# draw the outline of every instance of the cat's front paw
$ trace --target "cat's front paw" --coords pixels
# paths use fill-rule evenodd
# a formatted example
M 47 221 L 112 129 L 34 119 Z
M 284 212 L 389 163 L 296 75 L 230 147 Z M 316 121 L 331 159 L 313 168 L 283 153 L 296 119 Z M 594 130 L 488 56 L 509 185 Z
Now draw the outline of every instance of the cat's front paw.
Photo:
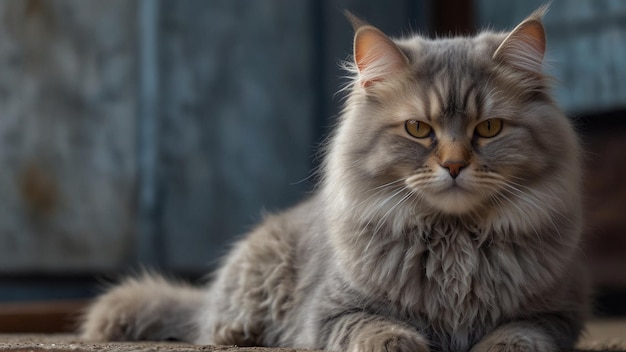
M 555 352 L 557 349 L 551 338 L 544 333 L 534 329 L 514 328 L 504 328 L 495 331 L 488 335 L 476 345 L 472 348 L 470 352 Z
M 364 331 L 359 335 L 360 338 L 354 342 L 349 350 L 351 352 L 429 352 L 428 343 L 426 339 L 419 333 L 402 329 L 391 328 L 387 330 L 372 331 L 368 332 Z

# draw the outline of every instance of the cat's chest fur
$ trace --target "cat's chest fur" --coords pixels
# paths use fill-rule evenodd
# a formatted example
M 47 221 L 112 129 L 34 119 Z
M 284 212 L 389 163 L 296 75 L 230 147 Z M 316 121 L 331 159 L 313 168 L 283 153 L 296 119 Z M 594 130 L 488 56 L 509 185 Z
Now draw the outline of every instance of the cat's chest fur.
M 429 320 L 436 319 L 449 328 L 457 328 L 475 320 L 476 309 L 467 311 L 469 306 L 479 306 L 484 304 L 473 288 L 486 283 L 476 282 L 479 278 L 481 248 L 470 235 L 459 230 L 453 230 L 440 237 L 427 239 L 421 261 L 420 285 L 423 292 L 418 309 L 429 317 Z M 409 304 L 414 302 L 405 302 Z
M 520 287 L 524 282 L 522 263 L 518 259 L 524 253 L 514 253 L 517 249 L 507 244 L 481 240 L 482 236 L 462 225 L 436 224 L 425 229 L 408 231 L 400 236 L 388 234 L 386 238 L 379 238 L 360 250 L 355 268 L 364 284 L 371 289 L 371 293 L 383 297 L 385 301 L 390 302 L 391 314 L 423 324 L 438 345 L 463 349 L 476 341 L 484 331 L 488 331 L 511 312 L 518 309 L 524 294 Z

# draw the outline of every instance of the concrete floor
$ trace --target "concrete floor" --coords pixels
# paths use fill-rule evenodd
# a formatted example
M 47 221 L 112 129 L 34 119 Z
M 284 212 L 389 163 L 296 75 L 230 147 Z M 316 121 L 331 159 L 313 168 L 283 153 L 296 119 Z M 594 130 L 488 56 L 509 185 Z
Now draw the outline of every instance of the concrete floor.
M 224 352 L 275 352 L 279 351 L 292 352 L 298 352 L 298 350 L 290 349 L 281 349 L 254 347 L 215 346 L 195 345 L 176 343 L 157 343 L 151 342 L 129 343 L 86 343 L 81 341 L 74 335 L 38 335 L 0 334 L 0 351 L 29 352 L 71 352 L 129 352 L 133 351 L 144 352 L 159 351 L 196 352 L 200 351 L 211 352 L 215 351 Z M 579 346 L 579 350 L 608 351 L 626 351 L 626 320 L 599 320 L 588 323 L 587 333 Z
M 579 344 L 580 348 L 588 349 L 611 348 L 626 350 L 626 319 L 608 319 L 604 320 L 595 320 L 588 323 L 586 332 Z

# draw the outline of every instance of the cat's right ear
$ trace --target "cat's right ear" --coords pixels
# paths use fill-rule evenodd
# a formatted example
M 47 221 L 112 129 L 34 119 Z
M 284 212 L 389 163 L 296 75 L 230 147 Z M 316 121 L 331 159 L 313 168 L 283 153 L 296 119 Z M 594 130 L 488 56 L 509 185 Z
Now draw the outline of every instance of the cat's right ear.
M 404 53 L 398 48 L 394 42 L 378 29 L 370 25 L 348 12 L 345 13 L 355 29 L 354 44 L 354 60 L 359 73 L 359 79 L 362 86 L 366 88 L 377 82 L 383 81 L 387 77 L 403 71 L 408 66 L 408 59 Z

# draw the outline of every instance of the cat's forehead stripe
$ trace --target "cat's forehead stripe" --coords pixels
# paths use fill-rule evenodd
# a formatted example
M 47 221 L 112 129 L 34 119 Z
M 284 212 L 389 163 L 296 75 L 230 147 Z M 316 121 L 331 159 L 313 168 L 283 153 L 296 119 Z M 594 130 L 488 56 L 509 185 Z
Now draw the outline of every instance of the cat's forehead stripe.
M 429 84 L 423 98 L 426 113 L 425 117 L 430 121 L 442 118 L 453 118 L 461 116 L 474 117 L 478 117 L 481 107 L 481 98 L 479 92 L 477 83 L 473 80 L 468 78 L 450 79 L 450 74 L 443 73 L 433 78 L 432 83 Z
M 417 116 L 426 118 L 429 122 L 432 120 L 430 114 L 430 104 L 429 99 L 416 99 L 414 100 L 415 104 L 415 112 Z
M 468 116 L 478 116 L 478 105 L 476 89 L 476 83 L 469 83 L 464 96 L 463 101 L 462 108 Z
M 427 115 L 427 120 L 431 121 L 437 117 L 440 113 L 443 101 L 442 102 L 442 97 L 434 87 L 428 91 L 428 98 L 425 100 L 428 102 L 429 108 Z

